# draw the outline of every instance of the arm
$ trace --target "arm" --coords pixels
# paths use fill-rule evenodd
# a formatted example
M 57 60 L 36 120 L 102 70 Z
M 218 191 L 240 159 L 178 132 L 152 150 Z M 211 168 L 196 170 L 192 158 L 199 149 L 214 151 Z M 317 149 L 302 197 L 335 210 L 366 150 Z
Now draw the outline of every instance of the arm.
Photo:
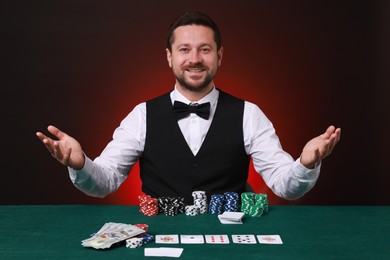
M 93 161 L 84 154 L 79 143 L 74 139 L 64 133 L 64 136 L 54 134 L 59 140 L 53 140 L 41 133 L 37 133 L 37 135 L 56 159 L 68 167 L 70 178 L 74 185 L 85 194 L 96 197 L 103 197 L 117 190 L 127 177 L 129 172 L 142 153 L 144 144 L 144 138 L 146 125 L 145 121 L 146 108 L 144 104 L 140 104 L 123 120 L 118 128 L 114 132 L 112 141 L 105 147 L 100 156 L 94 159 Z M 49 129 L 50 134 L 54 132 Z M 56 145 L 60 148 L 55 149 Z M 78 158 L 77 160 L 72 158 Z
M 313 139 L 304 147 L 301 158 L 295 160 L 287 153 L 282 148 L 279 140 L 275 132 L 273 125 L 260 109 L 252 103 L 246 102 L 244 114 L 244 140 L 247 153 L 251 155 L 255 169 L 263 178 L 268 187 L 277 195 L 285 199 L 291 200 L 299 198 L 309 191 L 315 184 L 319 176 L 321 163 L 321 159 L 325 158 L 340 138 L 340 130 L 335 130 L 336 134 L 334 143 L 324 136 L 320 136 Z M 324 156 L 317 157 L 317 151 Z

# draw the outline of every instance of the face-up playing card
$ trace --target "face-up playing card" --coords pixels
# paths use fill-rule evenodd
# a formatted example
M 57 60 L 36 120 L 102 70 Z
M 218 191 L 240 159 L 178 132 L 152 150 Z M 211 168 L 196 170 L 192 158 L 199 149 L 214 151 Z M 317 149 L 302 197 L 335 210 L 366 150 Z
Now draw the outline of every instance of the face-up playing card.
M 246 244 L 255 244 L 257 243 L 256 239 L 254 235 L 232 235 L 232 237 L 233 243 Z
M 180 238 L 181 243 L 184 244 L 202 244 L 204 243 L 204 239 L 203 235 L 181 235 Z
M 259 243 L 264 244 L 283 244 L 283 241 L 282 241 L 280 236 L 278 235 L 257 235 L 257 237 L 259 241 Z
M 207 243 L 213 244 L 211 243 L 220 244 L 230 244 L 229 239 L 227 235 L 205 235 L 206 240 L 206 244 Z
M 169 244 L 177 244 L 179 243 L 179 239 L 178 235 L 156 235 L 155 237 L 155 241 L 156 243 Z

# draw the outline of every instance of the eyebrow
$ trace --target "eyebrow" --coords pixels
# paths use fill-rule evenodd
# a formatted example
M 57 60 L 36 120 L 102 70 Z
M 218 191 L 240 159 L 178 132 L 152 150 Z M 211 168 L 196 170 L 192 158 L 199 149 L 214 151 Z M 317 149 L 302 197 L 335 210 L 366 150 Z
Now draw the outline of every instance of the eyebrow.
M 188 43 L 181 43 L 183 44 L 179 44 L 177 47 L 177 48 L 184 47 L 189 47 L 192 45 Z M 198 48 L 201 47 L 207 46 L 208 47 L 212 47 L 212 44 L 206 43 L 202 43 L 197 46 Z

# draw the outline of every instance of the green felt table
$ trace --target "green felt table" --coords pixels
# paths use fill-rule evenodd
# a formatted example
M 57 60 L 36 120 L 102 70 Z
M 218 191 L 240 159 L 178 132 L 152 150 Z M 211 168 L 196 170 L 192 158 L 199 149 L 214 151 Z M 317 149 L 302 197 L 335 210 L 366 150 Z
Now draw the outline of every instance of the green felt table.
M 221 224 L 215 215 L 205 214 L 192 217 L 182 214 L 175 216 L 166 216 L 162 214 L 152 217 L 145 216 L 138 211 L 140 207 L 132 206 L 88 205 L 44 205 L 40 206 L 0 206 L 0 233 L 1 237 L 0 250 L 0 259 L 168 259 L 164 257 L 144 257 L 144 247 L 179 247 L 184 249 L 180 259 L 332 259 L 390 259 L 390 206 L 271 206 L 267 214 L 258 218 L 245 216 L 242 224 L 233 225 Z M 152 242 L 141 248 L 131 249 L 123 246 L 104 250 L 98 250 L 81 247 L 81 241 L 99 229 L 107 222 L 115 222 L 131 224 L 143 223 L 149 224 L 149 234 L 185 234 L 189 235 L 200 234 L 228 234 L 231 244 L 175 244 L 163 245 Z M 251 244 L 233 244 L 231 234 L 245 234 L 264 235 L 279 234 L 283 241 L 283 245 Z

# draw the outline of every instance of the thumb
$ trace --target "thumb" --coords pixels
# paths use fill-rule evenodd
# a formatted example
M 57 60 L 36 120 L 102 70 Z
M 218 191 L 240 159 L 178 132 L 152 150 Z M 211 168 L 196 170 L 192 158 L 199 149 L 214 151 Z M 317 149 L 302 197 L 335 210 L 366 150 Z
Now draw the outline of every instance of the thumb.
M 314 152 L 314 161 L 315 159 L 314 164 L 321 160 L 321 154 L 319 148 L 316 148 Z
M 305 161 L 304 158 L 301 157 L 301 163 L 306 167 L 310 169 L 313 169 L 317 163 L 317 162 L 321 160 L 321 156 L 320 152 L 318 148 L 315 148 L 314 153 L 314 154 L 306 158 L 309 161 Z

